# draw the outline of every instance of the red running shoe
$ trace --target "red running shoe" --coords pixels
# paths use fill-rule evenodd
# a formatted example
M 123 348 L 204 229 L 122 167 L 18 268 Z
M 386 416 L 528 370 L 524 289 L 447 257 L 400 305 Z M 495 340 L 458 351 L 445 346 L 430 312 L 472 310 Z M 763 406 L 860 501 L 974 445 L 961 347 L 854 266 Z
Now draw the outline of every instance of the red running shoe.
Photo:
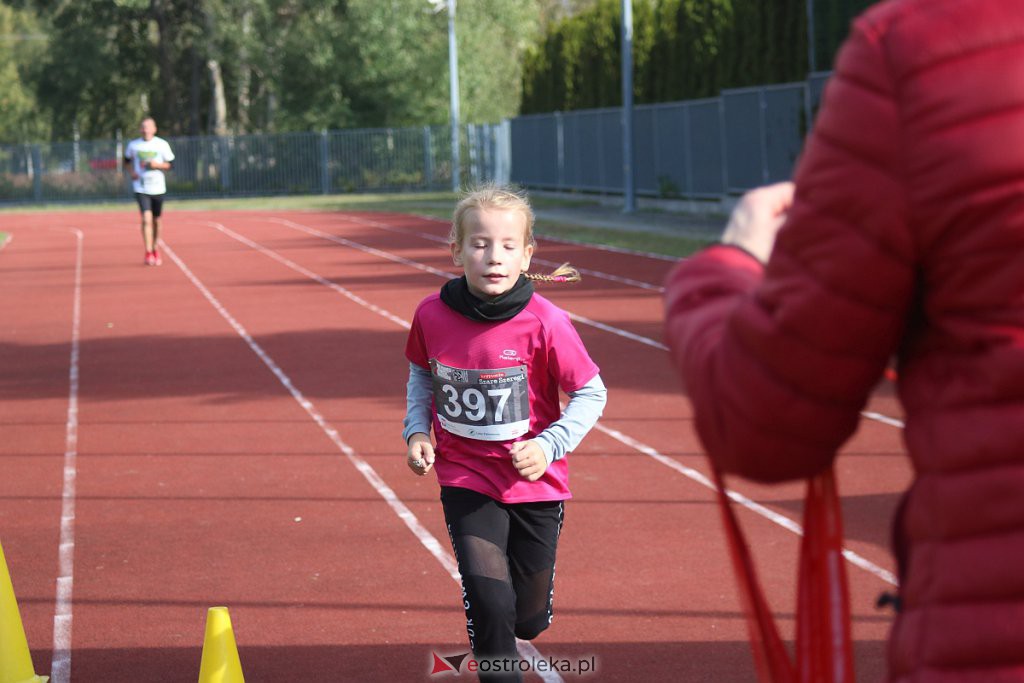
M 144 260 L 144 264 L 148 266 L 156 265 L 156 257 L 154 252 L 148 252 L 147 250 Z
M 162 260 L 157 250 L 154 249 L 152 253 L 153 261 L 153 265 L 158 266 L 162 265 Z

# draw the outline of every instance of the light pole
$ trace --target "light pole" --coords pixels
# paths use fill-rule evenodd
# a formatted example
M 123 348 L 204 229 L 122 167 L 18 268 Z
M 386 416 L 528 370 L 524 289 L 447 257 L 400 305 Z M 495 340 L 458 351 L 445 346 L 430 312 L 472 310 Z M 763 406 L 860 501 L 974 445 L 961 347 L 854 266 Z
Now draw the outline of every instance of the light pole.
M 806 0 L 807 33 L 809 66 L 809 73 L 813 73 L 817 71 L 816 64 L 816 52 L 814 22 L 813 0 Z
M 448 14 L 449 67 L 450 85 L 450 114 L 451 136 L 452 178 L 452 190 L 457 193 L 460 189 L 460 144 L 458 63 L 455 27 L 456 7 L 456 0 L 447 0 Z
M 633 136 L 633 84 L 632 41 L 633 37 L 632 14 L 632 0 L 622 0 L 622 14 L 621 39 L 622 51 L 621 58 L 622 80 L 622 124 L 624 191 L 624 213 L 632 213 L 636 209 L 634 179 Z

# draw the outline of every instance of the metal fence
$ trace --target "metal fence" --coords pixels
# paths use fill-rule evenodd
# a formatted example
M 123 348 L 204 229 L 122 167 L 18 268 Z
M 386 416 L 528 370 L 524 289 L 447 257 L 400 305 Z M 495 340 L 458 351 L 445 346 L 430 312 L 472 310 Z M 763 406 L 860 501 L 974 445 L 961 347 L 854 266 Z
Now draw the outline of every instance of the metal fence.
M 719 97 L 664 104 L 635 106 L 634 117 L 635 186 L 637 194 L 658 197 L 717 198 L 790 177 L 822 94 L 829 73 L 815 73 L 806 82 L 726 90 Z M 614 108 L 523 116 L 511 120 L 511 180 L 527 188 L 619 194 L 624 191 L 622 156 L 622 109 Z
M 177 197 L 215 197 L 450 189 L 452 176 L 449 126 L 415 128 L 369 129 L 307 133 L 168 138 L 176 156 L 173 172 L 168 175 L 168 192 Z M 722 91 L 720 97 L 634 107 L 635 189 L 639 195 L 673 198 L 715 199 L 790 177 L 830 73 L 814 73 L 805 82 Z M 515 183 L 531 189 L 610 193 L 623 193 L 622 109 L 612 108 L 523 116 L 496 124 L 463 126 L 460 176 L 466 184 L 489 180 Z M 0 146 L 0 204 L 130 198 L 131 184 L 122 168 L 123 140 Z
M 376 129 L 214 137 L 168 137 L 175 156 L 173 171 L 167 174 L 168 192 L 174 196 L 189 198 L 319 194 L 449 189 L 451 185 L 451 139 L 449 126 L 412 128 Z M 121 163 L 126 142 L 118 139 L 0 146 L 0 203 L 29 203 L 131 198 L 131 180 Z M 491 180 L 508 183 L 508 122 L 462 127 L 461 177 L 473 182 Z

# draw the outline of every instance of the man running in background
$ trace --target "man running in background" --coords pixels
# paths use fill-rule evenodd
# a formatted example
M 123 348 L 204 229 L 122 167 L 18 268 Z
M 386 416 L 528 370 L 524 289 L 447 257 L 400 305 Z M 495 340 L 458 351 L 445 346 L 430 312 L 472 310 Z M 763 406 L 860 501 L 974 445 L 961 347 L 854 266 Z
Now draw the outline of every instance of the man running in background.
M 167 141 L 156 135 L 157 127 L 153 117 L 146 117 L 141 121 L 140 128 L 141 137 L 133 140 L 126 146 L 124 164 L 130 165 L 134 191 L 141 213 L 141 226 L 145 250 L 144 264 L 149 265 L 161 265 L 161 259 L 156 247 L 159 237 L 163 200 L 163 196 L 166 192 L 166 183 L 164 171 L 171 169 L 174 155 Z

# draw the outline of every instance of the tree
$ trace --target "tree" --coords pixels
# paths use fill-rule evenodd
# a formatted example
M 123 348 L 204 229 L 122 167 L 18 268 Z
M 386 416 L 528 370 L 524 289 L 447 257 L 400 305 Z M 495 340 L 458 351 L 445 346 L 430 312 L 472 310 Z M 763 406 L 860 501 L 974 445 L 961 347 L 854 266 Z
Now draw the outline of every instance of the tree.
M 47 123 L 38 113 L 38 107 L 32 86 L 33 66 L 46 51 L 46 39 L 39 22 L 31 12 L 0 5 L 0 142 L 20 142 L 42 138 L 46 135 Z
M 52 47 L 43 54 L 38 76 L 32 82 L 39 104 L 51 122 L 54 138 L 67 139 L 76 125 L 84 137 L 109 137 L 118 129 L 133 129 L 142 113 L 152 113 L 167 134 L 232 133 L 354 127 L 390 127 L 447 123 L 448 117 L 447 19 L 426 0 L 93 0 L 89 2 L 61 2 L 57 0 L 20 0 L 29 15 L 34 11 L 48 27 Z M 515 114 L 519 109 L 522 54 L 538 33 L 540 7 L 551 11 L 595 0 L 461 0 L 457 17 L 463 121 L 495 121 Z
M 513 116 L 520 111 L 523 55 L 539 36 L 538 2 L 534 0 L 464 0 L 459 6 L 457 14 L 457 27 L 462 117 L 467 122 L 494 122 Z
M 349 5 L 351 36 L 355 58 L 350 89 L 357 126 L 441 124 L 447 122 L 449 113 L 447 17 L 443 11 L 446 3 L 436 3 L 441 11 L 426 0 L 350 0 Z M 538 34 L 538 0 L 462 0 L 456 7 L 456 33 L 458 44 L 461 119 L 466 122 L 493 122 L 513 115 L 519 110 L 522 55 Z
M 443 122 L 442 112 L 447 110 L 447 47 L 446 18 L 434 12 L 427 0 L 349 0 L 346 39 L 349 45 L 349 62 L 338 75 L 346 81 L 350 92 L 353 111 L 352 125 L 363 127 L 402 126 Z
M 157 81 L 153 47 L 146 37 L 148 29 L 145 12 L 137 7 L 127 7 L 111 0 L 98 0 L 90 3 L 64 3 L 49 17 L 50 29 L 49 46 L 36 83 L 37 96 L 41 105 L 50 115 L 53 138 L 68 140 L 76 124 L 84 137 L 109 137 L 118 128 L 134 127 L 145 106 L 142 98 L 146 85 Z
M 50 134 L 56 139 L 68 139 L 76 125 L 84 137 L 111 137 L 116 130 L 133 130 L 143 113 L 153 113 L 167 134 L 233 133 L 445 124 L 448 120 L 447 19 L 439 0 L 0 0 L 1 19 L 8 33 L 45 34 L 48 41 L 0 42 L 0 136 L 10 140 Z M 462 121 L 495 121 L 520 113 L 609 106 L 620 104 L 620 0 L 459 0 L 457 19 Z M 712 96 L 724 88 L 803 79 L 807 66 L 805 0 L 634 0 L 634 99 L 643 103 Z M 815 0 L 819 67 L 830 66 L 823 53 L 831 53 L 848 30 L 849 18 L 872 0 Z
M 640 103 L 675 101 L 716 95 L 723 89 L 802 80 L 808 71 L 806 0 L 634 0 L 634 97 Z M 551 19 L 539 44 L 527 52 L 524 69 L 522 113 L 543 112 L 618 105 L 621 100 L 618 69 L 620 61 L 617 28 L 620 0 L 594 0 L 575 13 L 555 11 L 549 4 L 558 0 L 546 0 Z M 848 32 L 849 20 L 875 0 L 816 0 L 815 10 L 819 68 L 830 68 L 832 54 Z M 821 60 L 822 45 L 830 59 Z

